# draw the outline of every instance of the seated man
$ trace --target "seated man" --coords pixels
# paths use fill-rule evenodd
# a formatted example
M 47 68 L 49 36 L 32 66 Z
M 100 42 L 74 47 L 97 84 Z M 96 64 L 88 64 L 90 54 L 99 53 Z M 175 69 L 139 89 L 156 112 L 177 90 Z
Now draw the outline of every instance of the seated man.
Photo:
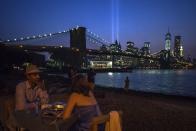
M 48 95 L 46 90 L 45 89 L 44 81 L 41 81 L 40 78 L 40 74 L 39 76 L 40 71 L 37 67 L 36 65 L 28 65 L 26 69 L 26 74 L 27 80 L 18 84 L 16 87 L 16 102 L 14 115 L 16 126 L 21 127 L 27 129 L 31 131 L 32 130 L 40 131 L 44 130 L 45 127 L 44 126 L 42 123 L 42 119 L 41 118 L 37 113 L 39 113 L 39 109 L 38 111 L 40 105 L 48 103 Z
M 45 89 L 44 81 L 41 81 L 40 78 L 40 74 L 39 76 L 40 71 L 37 67 L 36 65 L 28 65 L 26 69 L 26 74 L 27 80 L 18 84 L 16 87 L 16 107 L 15 107 L 17 111 L 20 110 L 31 110 L 31 111 L 36 109 L 38 105 L 37 104 L 38 99 L 40 103 L 41 104 L 46 104 L 48 101 L 48 95 L 46 90 Z

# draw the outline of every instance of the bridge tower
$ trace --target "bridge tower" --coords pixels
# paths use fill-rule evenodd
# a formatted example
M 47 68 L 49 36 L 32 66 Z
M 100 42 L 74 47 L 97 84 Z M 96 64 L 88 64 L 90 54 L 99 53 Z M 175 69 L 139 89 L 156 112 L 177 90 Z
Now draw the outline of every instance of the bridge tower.
M 71 30 L 70 31 L 70 48 L 80 49 L 78 50 L 82 51 L 85 51 L 86 49 L 86 28 L 84 27 L 77 27 L 79 28 L 75 28 Z
M 72 55 L 72 60 L 76 61 L 74 62 L 74 66 L 76 66 L 80 67 L 85 66 L 86 50 L 86 28 L 84 27 L 78 27 L 76 28 L 75 28 L 71 30 L 70 31 L 70 48 L 78 54 L 76 55 Z

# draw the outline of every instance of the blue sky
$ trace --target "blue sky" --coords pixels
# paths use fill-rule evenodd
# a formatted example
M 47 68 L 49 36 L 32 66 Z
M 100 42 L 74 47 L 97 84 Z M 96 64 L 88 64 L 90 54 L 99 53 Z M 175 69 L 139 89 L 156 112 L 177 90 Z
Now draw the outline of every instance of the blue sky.
M 174 40 L 174 35 L 181 35 L 183 39 L 183 44 L 185 51 L 185 55 L 189 54 L 196 57 L 196 7 L 196 0 L 0 0 L 0 38 L 4 40 L 9 39 L 13 39 L 17 37 L 22 37 L 35 35 L 61 31 L 65 29 L 71 28 L 77 25 L 86 27 L 93 32 L 99 35 L 103 38 L 109 41 L 116 39 L 118 34 L 118 38 L 124 48 L 127 41 L 133 41 L 137 47 L 141 48 L 143 46 L 143 42 L 150 40 L 152 52 L 154 52 L 164 48 L 164 35 L 166 34 L 169 26 L 172 37 L 172 45 Z

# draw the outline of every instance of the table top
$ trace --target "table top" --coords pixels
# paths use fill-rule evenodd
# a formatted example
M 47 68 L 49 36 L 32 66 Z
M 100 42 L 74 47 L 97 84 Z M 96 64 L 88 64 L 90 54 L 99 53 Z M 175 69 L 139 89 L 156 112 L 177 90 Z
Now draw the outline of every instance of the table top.
M 42 105 L 41 116 L 44 117 L 51 117 L 52 118 L 57 117 L 58 114 L 63 112 L 66 105 L 64 102 L 57 102 L 53 103 Z

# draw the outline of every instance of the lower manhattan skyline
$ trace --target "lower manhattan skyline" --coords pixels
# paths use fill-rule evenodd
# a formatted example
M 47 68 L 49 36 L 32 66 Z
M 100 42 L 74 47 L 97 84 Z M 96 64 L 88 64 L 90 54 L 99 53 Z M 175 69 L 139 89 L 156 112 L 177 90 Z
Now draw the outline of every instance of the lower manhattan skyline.
M 86 27 L 97 34 L 102 38 L 110 42 L 113 42 L 117 39 L 121 44 L 124 50 L 125 49 L 127 40 L 135 43 L 135 46 L 141 48 L 146 41 L 150 41 L 152 53 L 165 48 L 165 35 L 168 31 L 168 27 L 171 34 L 171 49 L 174 49 L 174 36 L 182 36 L 182 44 L 184 49 L 185 57 L 189 55 L 192 57 L 196 57 L 196 48 L 195 44 L 196 40 L 195 33 L 196 35 L 196 2 L 193 0 L 151 0 L 147 1 L 143 0 L 87 0 L 79 1 L 75 0 L 55 1 L 28 1 L 22 0 L 18 1 L 8 0 L 2 0 L 0 3 L 0 13 L 1 17 L 0 26 L 0 39 L 5 40 L 36 35 L 48 33 L 46 34 L 62 31 L 76 26 L 77 25 Z

